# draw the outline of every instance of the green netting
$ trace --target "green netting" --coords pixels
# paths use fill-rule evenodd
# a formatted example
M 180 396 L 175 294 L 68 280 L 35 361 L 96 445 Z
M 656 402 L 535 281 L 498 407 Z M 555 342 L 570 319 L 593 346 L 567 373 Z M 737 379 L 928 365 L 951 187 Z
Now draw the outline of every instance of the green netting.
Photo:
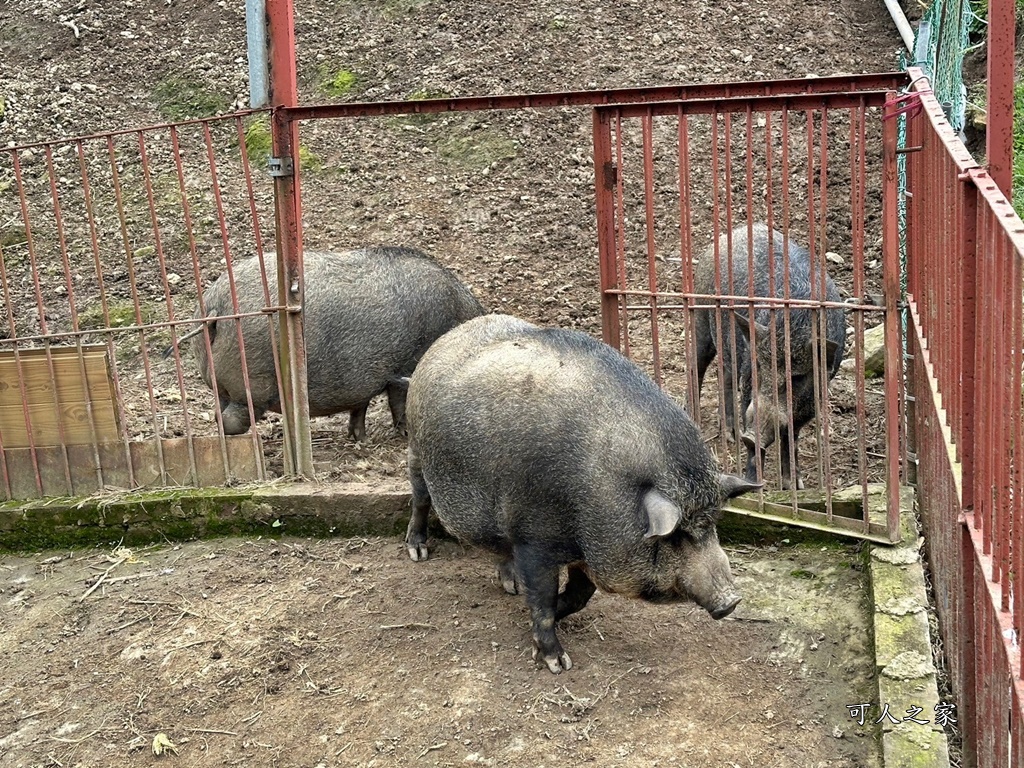
M 969 0 L 934 0 L 920 22 L 915 38 L 914 65 L 922 68 L 928 76 L 937 100 L 941 103 L 954 130 L 961 131 L 965 123 L 967 95 L 962 76 L 962 65 L 965 53 L 969 45 L 969 34 L 976 19 Z

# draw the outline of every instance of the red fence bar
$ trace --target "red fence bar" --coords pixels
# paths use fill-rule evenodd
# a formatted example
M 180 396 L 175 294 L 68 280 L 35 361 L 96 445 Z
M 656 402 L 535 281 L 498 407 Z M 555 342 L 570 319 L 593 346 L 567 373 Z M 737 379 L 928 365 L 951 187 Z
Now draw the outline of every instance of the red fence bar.
M 802 78 L 707 84 L 694 84 L 514 95 L 412 100 L 400 102 L 391 101 L 316 105 L 290 108 L 286 110 L 292 120 L 443 112 L 627 104 L 637 104 L 642 110 L 647 103 L 724 99 L 736 99 L 783 94 L 841 94 L 866 91 L 888 91 L 907 83 L 906 73 L 880 73 L 860 75 L 840 75 L 809 79 Z
M 270 51 L 270 97 L 275 108 L 272 118 L 273 174 L 274 178 L 278 269 L 278 302 L 289 309 L 280 313 L 282 378 L 282 412 L 290 416 L 284 420 L 286 430 L 294 430 L 285 440 L 285 466 L 287 473 L 312 478 L 313 471 L 307 390 L 306 354 L 301 313 L 304 297 L 301 220 L 301 199 L 298 118 L 287 110 L 298 104 L 297 89 L 293 0 L 267 0 L 268 32 Z
M 1022 412 L 1022 365 L 1024 361 L 1024 319 L 1021 296 L 1024 285 L 1024 227 L 992 178 L 975 164 L 951 130 L 925 82 L 915 84 L 923 109 L 909 123 L 908 189 L 908 261 L 916 452 L 919 460 L 918 491 L 938 610 L 958 703 L 966 755 L 980 768 L 1024 765 L 1021 630 L 1024 625 L 1024 552 L 1024 501 L 1020 495 L 1024 455 Z
M 621 350 L 620 303 L 625 304 L 622 299 L 607 292 L 618 284 L 616 249 L 616 235 L 614 209 L 614 192 L 616 185 L 616 166 L 613 160 L 611 145 L 611 116 L 608 112 L 593 112 L 593 150 L 598 228 L 597 232 L 602 309 L 602 327 L 604 343 Z
M 1015 70 L 1015 33 L 1017 4 L 1012 0 L 988 0 L 987 44 L 986 155 L 990 176 L 1007 199 L 1012 199 L 1014 96 Z
M 903 347 L 898 306 L 900 299 L 899 266 L 899 244 L 897 214 L 895 205 L 884 209 L 883 235 L 884 293 L 886 326 L 885 331 L 886 358 L 885 363 L 885 391 L 887 419 L 887 457 L 888 527 L 891 534 L 898 529 L 901 440 L 902 410 L 900 384 L 902 367 L 900 356 Z M 895 200 L 898 192 L 896 172 L 896 125 L 894 120 L 883 120 L 883 195 L 885 199 Z M 891 94 L 887 99 L 886 114 L 891 109 L 895 94 Z

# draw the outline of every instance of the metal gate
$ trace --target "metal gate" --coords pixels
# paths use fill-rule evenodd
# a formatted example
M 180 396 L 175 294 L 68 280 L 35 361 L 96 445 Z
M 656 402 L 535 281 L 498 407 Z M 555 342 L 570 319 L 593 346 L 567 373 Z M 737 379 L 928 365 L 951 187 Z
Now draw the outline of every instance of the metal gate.
M 594 111 L 594 142 L 604 341 L 626 353 L 678 400 L 687 402 L 724 467 L 741 473 L 752 454 L 765 454 L 748 469 L 765 482 L 764 492 L 735 510 L 829 529 L 876 540 L 893 541 L 898 537 L 899 488 L 906 457 L 902 409 L 902 337 L 895 176 L 896 144 L 895 121 L 883 119 L 890 90 L 868 90 L 839 93 L 771 93 L 764 95 L 597 107 Z M 697 327 L 708 317 L 717 349 L 730 344 L 731 362 L 719 353 L 706 373 L 717 382 L 717 398 L 706 389 L 698 400 L 698 344 L 707 349 Z M 745 403 L 734 388 L 730 404 L 729 382 L 745 378 L 736 351 L 759 348 L 748 374 L 755 397 L 743 430 Z M 865 373 L 865 339 L 876 334 L 884 338 L 885 378 L 868 378 Z M 758 272 L 755 222 L 767 227 L 767 290 L 744 277 Z M 799 429 L 800 401 L 813 408 L 814 419 L 800 441 L 785 438 Z M 846 339 L 829 338 L 828 317 L 844 312 Z M 830 382 L 830 354 L 845 347 L 848 362 Z M 801 464 L 807 490 L 798 490 Z M 830 279 L 839 288 L 839 297 L 827 289 Z M 729 409 L 736 413 L 733 426 L 727 427 Z M 800 379 L 811 375 L 813 387 Z

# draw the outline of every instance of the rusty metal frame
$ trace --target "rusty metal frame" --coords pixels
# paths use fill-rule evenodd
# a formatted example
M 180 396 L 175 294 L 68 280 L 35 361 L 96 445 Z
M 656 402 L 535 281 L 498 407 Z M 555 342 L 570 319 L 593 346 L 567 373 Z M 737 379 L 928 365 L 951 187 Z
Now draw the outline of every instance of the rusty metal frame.
M 1022 405 L 1022 367 L 1024 363 L 1024 227 L 991 175 L 977 165 L 955 135 L 919 72 L 911 71 L 922 110 L 908 124 L 909 143 L 921 150 L 908 158 L 908 298 L 911 318 L 909 336 L 914 404 L 914 449 L 920 463 L 918 494 L 938 611 L 958 704 L 965 755 L 980 768 L 1024 764 L 1024 669 L 1021 662 L 1021 631 L 1024 624 L 1024 591 L 1019 588 L 1024 571 L 1024 499 L 1021 495 L 1024 460 L 1024 415 Z
M 686 119 L 695 115 L 712 116 L 712 153 L 723 140 L 722 156 L 729 157 L 729 119 L 744 120 L 749 131 L 752 115 L 783 114 L 781 131 L 787 136 L 787 114 L 821 110 L 820 124 L 807 123 L 809 143 L 819 136 L 824 154 L 828 110 L 849 110 L 851 143 L 863 151 L 865 123 L 869 109 L 891 109 L 896 96 L 891 88 L 850 93 L 771 93 L 766 95 L 708 98 L 685 101 L 605 105 L 594 107 L 594 157 L 603 340 L 629 355 L 629 334 L 624 331 L 631 309 L 649 317 L 654 379 L 660 379 L 659 328 L 655 319 L 659 312 L 680 311 L 692 318 L 693 309 L 741 304 L 753 309 L 783 307 L 842 308 L 862 318 L 865 312 L 884 312 L 888 371 L 902 370 L 902 339 L 898 239 L 896 209 L 896 121 L 882 120 L 883 149 L 883 205 L 884 308 L 857 298 L 840 303 L 824 300 L 825 223 L 814 233 L 815 209 L 809 211 L 813 273 L 809 299 L 793 299 L 788 292 L 788 277 L 781 297 L 771 298 L 737 295 L 732 285 L 717 284 L 712 295 L 693 290 L 692 269 L 682 269 L 682 291 L 658 289 L 654 281 L 651 124 L 653 116 L 675 117 L 679 122 L 679 147 L 687 146 Z M 736 511 L 888 543 L 899 539 L 900 485 L 904 478 L 905 439 L 902 376 L 885 376 L 887 441 L 886 523 L 869 520 L 852 520 L 833 515 L 828 461 L 821 457 L 825 512 L 800 507 L 794 494 L 789 504 L 780 504 L 761 497 L 735 503 Z M 625 228 L 617 218 L 623 210 L 622 127 L 626 120 L 640 120 L 642 156 L 642 212 L 648 286 L 626 286 L 622 234 Z M 719 160 L 712 160 L 713 189 L 724 188 L 725 230 L 717 230 L 721 212 L 717 193 L 712 195 L 716 263 L 726 257 L 718 253 L 718 235 L 728 236 L 733 227 L 731 202 L 732 168 L 727 161 L 719 179 Z M 680 242 L 682 262 L 687 262 L 693 252 L 688 226 L 687 153 L 680 151 Z M 864 202 L 863 156 L 850 151 L 853 209 Z M 827 404 L 827 376 L 818 356 L 814 355 L 816 399 Z M 826 194 L 825 171 L 827 159 L 823 154 L 819 168 L 808 163 L 808 186 L 819 185 L 822 197 Z M 747 209 L 751 210 L 751 148 L 748 143 L 745 162 Z M 786 218 L 791 206 L 784 174 L 781 218 Z M 695 359 L 691 319 L 685 337 L 689 361 Z M 698 412 L 692 398 L 696 374 L 688 364 L 692 412 Z M 822 413 L 826 451 L 828 443 L 828 416 Z M 796 443 L 790 442 L 790 467 L 795 466 Z M 863 420 L 863 392 L 858 392 L 858 412 Z M 866 480 L 861 480 L 865 509 L 868 497 Z M 788 316 L 784 316 L 786 346 L 789 342 Z M 789 146 L 785 137 L 781 143 L 784 160 Z M 724 121 L 725 129 L 718 134 L 719 118 Z M 863 340 L 863 320 L 858 339 Z M 771 193 L 766 204 L 772 210 Z

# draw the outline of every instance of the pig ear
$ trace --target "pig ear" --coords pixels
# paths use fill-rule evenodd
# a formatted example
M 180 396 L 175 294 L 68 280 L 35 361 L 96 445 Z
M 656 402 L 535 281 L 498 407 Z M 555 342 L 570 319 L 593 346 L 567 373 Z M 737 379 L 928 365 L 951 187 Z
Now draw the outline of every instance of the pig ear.
M 737 325 L 744 338 L 749 342 L 749 317 L 739 309 L 733 309 L 732 311 Z M 756 333 L 759 337 L 765 338 L 769 332 L 768 327 L 754 320 L 754 325 Z
M 763 483 L 753 483 L 735 475 L 727 474 L 719 474 L 719 481 L 723 499 L 733 498 L 742 494 L 757 490 L 763 487 Z
M 642 505 L 646 515 L 648 523 L 645 538 L 663 537 L 671 534 L 678 526 L 682 518 L 682 512 L 679 507 L 663 494 L 654 488 L 645 493 L 642 499 Z
M 839 344 L 833 340 L 826 340 L 826 366 L 830 368 L 833 366 L 836 355 L 840 350 Z M 815 350 L 815 345 L 813 341 L 808 341 L 806 347 L 808 357 L 814 354 Z

